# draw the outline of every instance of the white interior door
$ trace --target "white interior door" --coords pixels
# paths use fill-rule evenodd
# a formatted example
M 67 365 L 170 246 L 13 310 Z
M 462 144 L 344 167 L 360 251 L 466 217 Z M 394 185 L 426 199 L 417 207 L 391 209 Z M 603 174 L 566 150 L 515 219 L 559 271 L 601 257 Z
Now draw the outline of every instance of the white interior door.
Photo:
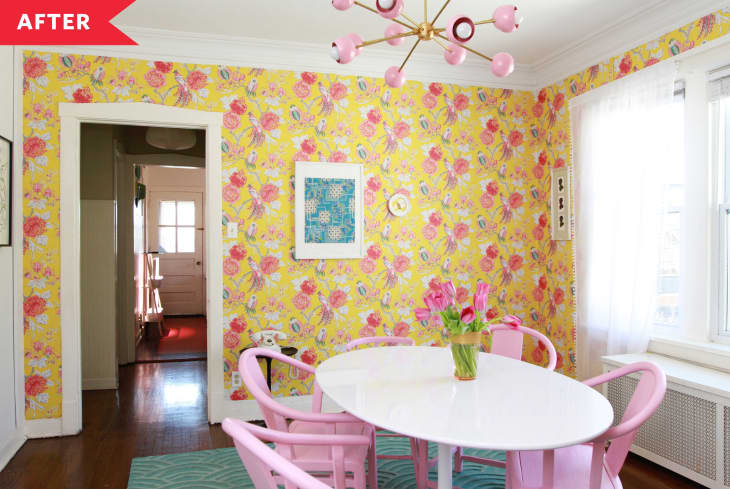
M 170 191 L 150 191 L 149 208 L 148 247 L 149 251 L 158 251 L 160 259 L 160 274 L 164 277 L 160 290 L 160 297 L 165 315 L 204 315 L 204 296 L 203 235 L 204 229 L 203 214 L 203 196 L 202 192 Z

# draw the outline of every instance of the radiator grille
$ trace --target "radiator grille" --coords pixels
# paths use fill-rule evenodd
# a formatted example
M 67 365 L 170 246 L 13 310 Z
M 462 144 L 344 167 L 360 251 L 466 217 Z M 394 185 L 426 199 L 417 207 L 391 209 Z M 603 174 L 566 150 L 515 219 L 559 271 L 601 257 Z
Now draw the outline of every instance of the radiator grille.
M 716 403 L 667 388 L 664 400 L 657 411 L 640 429 L 634 442 L 635 445 L 716 481 L 716 449 L 717 445 L 716 420 Z M 639 381 L 625 376 L 608 383 L 608 398 L 614 409 L 616 423 L 620 420 Z M 728 453 L 728 411 L 726 407 L 725 420 L 726 426 L 725 449 Z M 726 457 L 726 485 L 728 481 L 727 455 Z
M 730 487 L 730 407 L 725 406 L 725 468 L 725 485 Z

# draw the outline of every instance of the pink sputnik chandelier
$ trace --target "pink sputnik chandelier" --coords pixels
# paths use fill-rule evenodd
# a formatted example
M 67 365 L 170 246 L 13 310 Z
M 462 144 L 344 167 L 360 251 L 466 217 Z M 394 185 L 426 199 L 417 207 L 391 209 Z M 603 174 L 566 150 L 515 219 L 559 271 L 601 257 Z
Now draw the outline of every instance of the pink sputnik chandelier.
M 390 87 L 397 88 L 402 86 L 406 79 L 403 69 L 420 42 L 433 40 L 443 48 L 445 60 L 452 65 L 459 65 L 464 61 L 468 51 L 491 62 L 491 72 L 498 77 L 507 77 L 514 69 L 514 59 L 510 54 L 502 52 L 491 57 L 467 46 L 466 43 L 474 37 L 476 25 L 493 24 L 501 31 L 508 33 L 515 31 L 523 20 L 517 16 L 517 7 L 512 5 L 502 5 L 495 10 L 492 19 L 475 21 L 464 15 L 453 16 L 443 28 L 434 27 L 450 0 L 446 0 L 434 19 L 429 22 L 427 0 L 424 0 L 424 21 L 419 23 L 403 13 L 404 0 L 376 0 L 376 8 L 370 7 L 356 0 L 332 0 L 332 5 L 339 10 L 346 10 L 356 5 L 379 15 L 393 22 L 385 30 L 385 37 L 365 42 L 358 34 L 353 33 L 333 41 L 330 54 L 339 64 L 347 64 L 360 54 L 364 47 L 382 42 L 395 46 L 403 43 L 406 37 L 417 36 L 415 43 L 400 66 L 392 66 L 385 71 L 385 81 Z

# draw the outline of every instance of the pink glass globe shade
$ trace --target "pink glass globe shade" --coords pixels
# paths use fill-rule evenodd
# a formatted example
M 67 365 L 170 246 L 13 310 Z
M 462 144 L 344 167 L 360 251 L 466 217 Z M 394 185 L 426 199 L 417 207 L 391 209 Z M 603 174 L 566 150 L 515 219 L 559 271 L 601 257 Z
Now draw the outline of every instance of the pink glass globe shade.
M 491 70 L 494 75 L 498 77 L 505 77 L 509 75 L 513 72 L 514 68 L 514 60 L 512 56 L 507 53 L 502 52 L 496 54 L 493 58 L 491 65 Z
M 349 35 L 337 39 L 332 44 L 331 51 L 331 55 L 334 60 L 341 64 L 346 64 L 352 61 L 358 52 L 352 39 Z
M 399 25 L 401 24 L 391 23 L 385 30 L 385 37 L 389 37 L 401 34 L 407 31 L 403 26 Z M 403 37 L 397 38 L 388 40 L 387 43 L 393 46 L 401 45 L 404 41 Z
M 387 19 L 393 19 L 399 16 L 403 9 L 404 5 L 404 0 L 376 0 L 376 6 L 381 16 Z
M 385 80 L 387 85 L 393 88 L 399 88 L 403 86 L 405 82 L 406 78 L 404 73 L 400 70 L 398 66 L 392 66 L 386 70 L 385 75 Z
M 362 37 L 355 33 L 351 33 L 346 36 L 349 37 L 353 44 L 356 50 L 356 55 L 362 54 L 361 53 L 363 48 L 362 47 L 363 40 Z
M 467 42 L 474 36 L 475 30 L 475 24 L 469 17 L 462 15 L 458 15 L 451 18 L 448 23 L 445 32 L 447 36 L 451 41 L 461 43 Z
M 464 62 L 467 52 L 464 48 L 458 45 L 453 44 L 450 45 L 448 50 L 444 51 L 444 57 L 447 62 L 452 65 L 458 65 Z
M 509 33 L 515 31 L 520 23 L 522 22 L 522 18 L 517 13 L 517 7 L 513 5 L 503 5 L 496 8 L 493 15 L 495 22 L 494 24 L 496 28 L 504 32 Z
M 354 3 L 354 0 L 332 0 L 332 4 L 336 9 L 344 11 L 352 7 Z

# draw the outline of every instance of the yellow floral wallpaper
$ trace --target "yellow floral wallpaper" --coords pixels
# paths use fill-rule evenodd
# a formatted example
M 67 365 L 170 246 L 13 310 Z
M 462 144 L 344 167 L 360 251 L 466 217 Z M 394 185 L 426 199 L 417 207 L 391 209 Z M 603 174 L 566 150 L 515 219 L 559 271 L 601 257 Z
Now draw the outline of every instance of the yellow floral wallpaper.
M 414 337 L 419 344 L 444 344 L 438 325 L 418 322 L 411 311 L 433 280 L 454 279 L 460 302 L 466 302 L 478 278 L 494 285 L 490 306 L 521 316 L 527 325 L 547 333 L 559 352 L 559 370 L 574 374 L 574 293 L 571 242 L 551 242 L 548 221 L 549 168 L 570 164 L 568 98 L 723 35 L 730 29 L 727 9 L 705 17 L 649 43 L 533 94 L 508 90 L 413 82 L 396 91 L 385 87 L 382 80 L 321 74 L 36 52 L 24 52 L 23 147 L 24 278 L 26 417 L 32 419 L 61 416 L 59 288 L 59 102 L 146 102 L 223 112 L 223 227 L 229 219 L 241 223 L 238 241 L 224 239 L 224 324 L 225 385 L 230 399 L 247 399 L 247 391 L 230 388 L 238 353 L 256 330 L 274 328 L 287 332 L 301 359 L 313 365 L 338 352 L 353 337 L 388 334 Z M 365 203 L 366 257 L 358 261 L 297 261 L 293 259 L 293 161 L 363 162 L 366 175 Z M 274 369 L 275 395 L 298 395 L 309 391 L 309 383 L 288 369 Z M 409 215 L 395 219 L 386 211 L 387 198 L 398 191 L 410 195 L 412 206 Z M 544 363 L 545 352 L 528 342 L 525 360 Z
M 223 226 L 230 219 L 240 223 L 239 241 L 224 241 L 224 325 L 225 383 L 230 399 L 247 399 L 247 391 L 231 389 L 230 382 L 239 349 L 249 344 L 251 332 L 272 328 L 285 330 L 302 360 L 313 365 L 336 353 L 352 338 L 384 334 L 414 337 L 419 344 L 443 344 L 444 338 L 437 324 L 417 322 L 412 311 L 433 280 L 454 279 L 461 302 L 467 302 L 478 278 L 494 285 L 491 306 L 523 316 L 527 325 L 546 331 L 561 352 L 560 367 L 567 373 L 574 371 L 570 247 L 549 241 L 547 198 L 548 182 L 545 161 L 538 160 L 542 143 L 531 110 L 535 102 L 533 93 L 413 82 L 398 90 L 387 89 L 381 80 L 320 74 L 31 52 L 24 53 L 24 288 L 27 418 L 60 417 L 59 250 L 58 232 L 59 102 L 116 102 L 139 101 L 223 112 Z M 342 261 L 297 261 L 293 259 L 293 175 L 294 161 L 362 162 L 365 166 L 365 259 Z M 274 390 L 279 396 L 308 393 L 310 384 L 285 368 L 274 371 Z M 388 197 L 398 192 L 409 194 L 413 206 L 407 217 L 393 218 L 386 209 Z M 541 349 L 527 351 L 527 358 L 539 363 L 546 357 Z

